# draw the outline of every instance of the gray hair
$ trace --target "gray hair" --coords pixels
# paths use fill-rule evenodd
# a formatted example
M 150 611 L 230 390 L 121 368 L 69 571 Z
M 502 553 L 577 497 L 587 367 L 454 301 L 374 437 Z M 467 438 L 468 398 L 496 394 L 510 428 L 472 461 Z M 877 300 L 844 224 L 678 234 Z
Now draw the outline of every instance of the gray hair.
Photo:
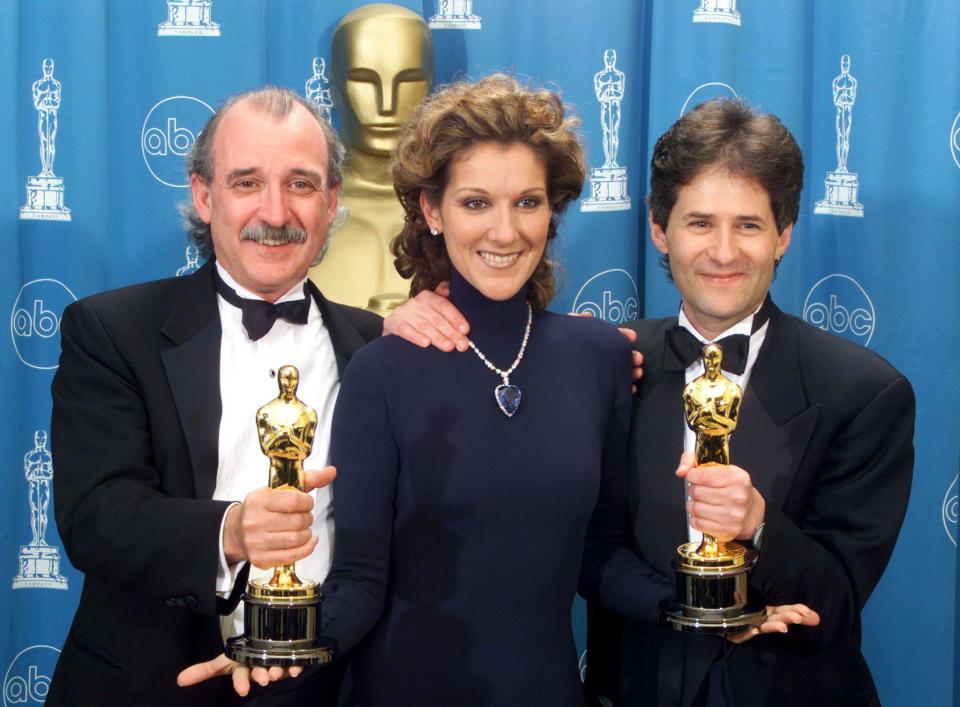
M 275 86 L 266 86 L 230 96 L 208 121 L 197 138 L 186 158 L 186 170 L 188 175 L 195 174 L 208 184 L 212 179 L 214 168 L 212 147 L 216 131 L 225 113 L 236 104 L 242 101 L 249 101 L 251 105 L 279 121 L 287 116 L 297 104 L 303 107 L 316 119 L 324 134 L 328 154 L 327 173 L 327 188 L 333 188 L 342 182 L 342 167 L 345 150 L 336 132 L 323 116 L 318 106 L 289 89 Z M 188 198 L 178 206 L 190 241 L 197 247 L 201 258 L 210 259 L 214 254 L 210 225 L 203 221 L 193 205 L 192 198 Z M 343 220 L 342 207 L 338 207 L 336 225 Z

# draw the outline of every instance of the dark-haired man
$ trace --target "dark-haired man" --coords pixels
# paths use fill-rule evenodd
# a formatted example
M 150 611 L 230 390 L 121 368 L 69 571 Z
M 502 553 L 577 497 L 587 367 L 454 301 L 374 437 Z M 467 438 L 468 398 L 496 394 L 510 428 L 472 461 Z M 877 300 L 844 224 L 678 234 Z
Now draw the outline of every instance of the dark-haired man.
M 756 546 L 760 556 L 751 577 L 751 590 L 767 605 L 803 603 L 820 614 L 819 626 L 793 626 L 788 634 L 760 635 L 738 645 L 713 636 L 677 632 L 664 623 L 622 621 L 594 606 L 590 607 L 588 693 L 625 705 L 878 704 L 875 686 L 860 650 L 860 612 L 888 563 L 906 510 L 913 465 L 914 396 L 909 382 L 878 355 L 780 312 L 768 293 L 777 266 L 789 247 L 798 212 L 803 175 L 802 155 L 792 136 L 775 116 L 758 114 L 741 101 L 717 100 L 701 105 L 676 122 L 657 142 L 651 164 L 650 235 L 683 299 L 678 317 L 636 322 L 637 347 L 645 356 L 645 373 L 634 406 L 628 495 L 629 541 L 659 572 L 670 577 L 677 545 L 706 533 Z M 684 424 L 680 390 L 704 371 L 697 354 L 703 342 L 725 342 L 724 373 L 742 386 L 744 394 L 738 427 L 730 442 L 733 465 L 699 469 L 692 463 L 693 433 Z M 742 358 L 732 355 L 742 343 Z
M 302 575 L 322 581 L 329 566 L 333 534 L 329 491 L 273 491 L 265 487 L 268 465 L 259 448 L 253 412 L 277 394 L 276 370 L 293 363 L 300 371 L 300 396 L 318 410 L 320 421 L 308 469 L 326 466 L 332 413 L 341 373 L 354 350 L 381 333 L 382 321 L 373 314 L 327 301 L 307 279 L 308 268 L 320 256 L 337 209 L 343 147 L 315 106 L 285 89 L 266 88 L 230 99 L 205 126 L 188 160 L 193 201 L 187 210 L 195 243 L 208 262 L 194 274 L 98 294 L 69 306 L 62 317 L 62 357 L 52 386 L 55 510 L 59 531 L 72 564 L 85 574 L 82 597 L 51 683 L 47 705 L 211 705 L 235 699 L 229 685 L 219 694 L 217 681 L 180 689 L 175 679 L 184 666 L 221 654 L 224 634 L 238 633 L 239 622 L 218 617 L 234 610 L 250 564 L 260 568 L 301 560 Z M 300 690 L 297 700 L 326 700 L 336 681 L 302 679 L 283 688 Z M 332 470 L 307 472 L 310 488 L 326 486 Z

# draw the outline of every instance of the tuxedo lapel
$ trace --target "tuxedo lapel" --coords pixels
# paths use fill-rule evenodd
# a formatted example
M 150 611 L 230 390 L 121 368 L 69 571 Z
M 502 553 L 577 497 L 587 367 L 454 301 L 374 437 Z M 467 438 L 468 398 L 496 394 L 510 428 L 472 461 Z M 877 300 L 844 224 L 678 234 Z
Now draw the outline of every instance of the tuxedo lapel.
M 313 282 L 308 280 L 309 289 L 320 310 L 324 324 L 328 331 L 330 336 L 335 355 L 339 377 L 341 378 L 352 354 L 366 343 L 354 325 L 349 322 L 338 306 L 328 301 Z
M 630 444 L 630 473 L 628 487 L 628 504 L 635 541 L 642 555 L 661 573 L 672 577 L 673 571 L 671 565 L 679 545 L 686 541 L 687 531 L 683 481 L 674 475 L 683 447 L 682 389 L 684 384 L 684 373 L 663 371 L 664 333 L 671 322 L 668 321 L 644 352 L 645 359 L 644 374 L 638 396 L 634 400 Z
M 819 416 L 819 405 L 809 406 L 802 390 L 796 334 L 788 318 L 774 306 L 763 346 L 750 377 L 742 406 L 737 428 L 730 440 L 732 463 L 749 471 L 753 484 L 769 503 L 782 508 Z
M 218 463 L 219 426 L 222 410 L 219 373 L 221 334 L 221 327 L 213 281 L 213 262 L 210 261 L 194 274 L 186 278 L 160 330 L 175 346 L 160 353 L 188 449 L 193 469 L 195 489 L 197 498 L 211 498 L 215 488 Z

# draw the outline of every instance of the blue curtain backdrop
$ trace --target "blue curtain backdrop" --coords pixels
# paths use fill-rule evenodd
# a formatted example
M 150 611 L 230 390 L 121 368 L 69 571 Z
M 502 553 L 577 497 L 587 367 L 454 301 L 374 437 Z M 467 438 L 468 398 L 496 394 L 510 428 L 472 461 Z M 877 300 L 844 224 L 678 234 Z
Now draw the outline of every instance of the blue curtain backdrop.
M 918 396 L 917 465 L 908 514 L 893 560 L 864 613 L 864 645 L 885 705 L 947 705 L 960 700 L 955 667 L 958 413 L 956 404 L 960 335 L 960 6 L 953 0 L 766 1 L 758 0 L 473 0 L 474 29 L 435 28 L 438 82 L 504 70 L 557 87 L 580 116 L 589 151 L 591 182 L 566 218 L 558 252 L 567 276 L 555 309 L 589 311 L 613 321 L 674 313 L 679 301 L 647 240 L 643 203 L 651 144 L 683 111 L 715 95 L 737 95 L 779 116 L 799 140 L 808 166 L 800 219 L 772 292 L 781 308 L 877 351 L 910 377 Z M 5 400 L 0 441 L 0 579 L 3 625 L 0 653 L 4 705 L 41 703 L 83 582 L 62 551 L 49 504 L 49 387 L 59 352 L 59 315 L 70 301 L 105 289 L 188 272 L 194 267 L 174 206 L 187 195 L 181 160 L 203 122 L 226 95 L 269 82 L 304 92 L 315 56 L 329 60 L 331 32 L 341 16 L 364 3 L 351 0 L 208 0 L 205 17 L 199 0 L 0 0 L 0 144 L 3 258 L 0 262 L 0 302 L 10 314 L 9 340 L 0 353 L 0 372 Z M 596 78 L 611 50 L 623 79 L 618 149 L 612 164 L 605 159 Z M 399 1 L 428 18 L 439 13 L 438 0 Z M 578 641 L 583 644 L 582 610 L 573 610 Z

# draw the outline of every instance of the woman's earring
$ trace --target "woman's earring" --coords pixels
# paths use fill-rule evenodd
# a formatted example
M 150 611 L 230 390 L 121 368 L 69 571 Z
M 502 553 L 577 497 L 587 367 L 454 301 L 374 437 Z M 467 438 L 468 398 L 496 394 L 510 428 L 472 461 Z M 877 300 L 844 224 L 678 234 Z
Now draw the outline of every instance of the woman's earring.
M 433 227 L 431 227 L 430 230 L 431 235 L 436 236 L 440 235 L 440 231 Z

